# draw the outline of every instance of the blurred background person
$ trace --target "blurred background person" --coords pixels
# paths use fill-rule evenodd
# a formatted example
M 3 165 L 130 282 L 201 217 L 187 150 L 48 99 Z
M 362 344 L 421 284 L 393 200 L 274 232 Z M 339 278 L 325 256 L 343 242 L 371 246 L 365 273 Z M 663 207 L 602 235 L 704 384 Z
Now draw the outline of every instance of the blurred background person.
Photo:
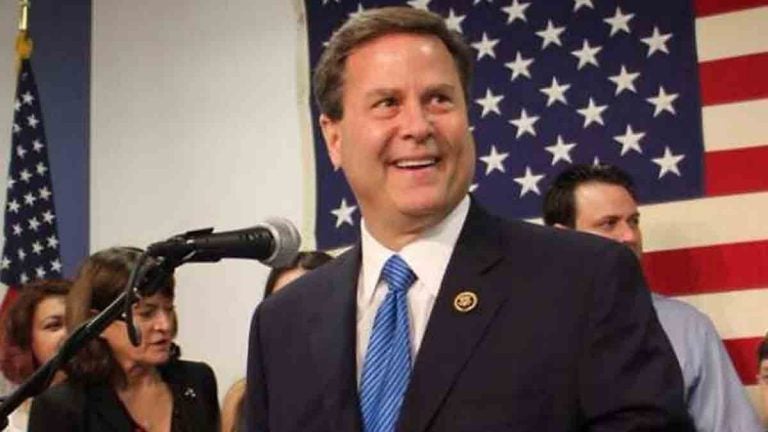
M 760 409 L 759 411 L 762 417 L 763 426 L 768 426 L 768 333 L 758 347 L 757 356 L 758 365 L 757 381 L 759 390 L 760 402 Z
M 65 301 L 71 282 L 64 280 L 36 281 L 22 287 L 19 296 L 8 310 L 0 340 L 0 368 L 4 376 L 15 385 L 19 385 L 27 379 L 42 365 L 54 356 L 66 335 L 65 320 Z M 5 431 L 14 432 L 22 432 L 27 430 L 31 400 L 27 400 L 8 417 L 9 424 Z M 54 377 L 53 383 L 63 380 L 63 373 L 57 373 Z
M 319 267 L 332 259 L 329 254 L 319 251 L 308 251 L 299 253 L 292 263 L 284 267 L 272 269 L 266 281 L 264 295 L 265 299 L 304 274 Z M 222 407 L 222 432 L 245 432 L 244 417 L 242 413 L 243 398 L 247 381 L 243 377 L 232 385 L 225 396 Z
M 195 431 L 206 432 L 219 430 L 219 415 L 215 375 L 207 364 L 180 360 L 174 353 L 172 341 L 176 333 L 176 317 L 174 309 L 174 279 L 167 278 L 153 295 L 141 298 L 132 308 L 132 318 L 141 336 L 140 346 L 134 347 L 130 342 L 124 320 L 116 320 L 77 354 L 67 367 L 68 380 L 44 392 L 33 401 L 28 429 L 33 432 L 54 431 L 68 432 L 81 431 Z M 67 328 L 69 333 L 113 302 L 123 290 L 132 269 L 141 253 L 138 248 L 115 247 L 92 254 L 80 268 L 67 299 Z
M 683 375 L 688 412 L 698 431 L 746 431 L 756 432 L 761 430 L 758 419 L 717 331 L 708 317 L 687 303 L 651 292 L 653 305 L 659 320 L 672 345 Z M 631 177 L 618 167 L 606 164 L 592 165 L 571 165 L 559 174 L 552 183 L 544 198 L 543 213 L 546 225 L 586 232 L 614 240 L 627 246 L 642 260 L 643 240 L 638 206 Z

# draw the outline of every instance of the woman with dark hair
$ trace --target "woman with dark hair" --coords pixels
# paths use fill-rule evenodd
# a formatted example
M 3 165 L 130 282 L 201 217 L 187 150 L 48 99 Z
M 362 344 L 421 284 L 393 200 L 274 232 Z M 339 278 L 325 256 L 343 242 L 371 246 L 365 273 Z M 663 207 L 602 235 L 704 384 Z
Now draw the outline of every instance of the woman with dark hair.
M 134 348 L 127 336 L 126 323 L 122 320 L 113 321 L 97 339 L 91 341 L 67 366 L 68 381 L 46 391 L 32 402 L 29 431 L 59 431 L 64 432 L 97 431 L 156 432 L 217 431 L 220 424 L 215 376 L 207 364 L 179 360 L 174 354 L 173 341 L 177 326 L 174 308 L 174 279 L 164 280 L 155 294 L 140 299 L 132 308 L 132 319 L 142 337 L 139 346 Z M 67 299 L 67 329 L 71 331 L 108 306 L 123 290 L 131 271 L 141 254 L 140 249 L 120 247 L 103 250 L 89 257 L 81 267 Z
M 65 323 L 65 300 L 71 282 L 62 280 L 35 281 L 22 287 L 19 295 L 6 314 L 2 333 L 0 337 L 0 369 L 5 377 L 14 384 L 20 384 L 32 375 L 36 369 L 54 356 L 66 334 Z M 27 431 L 30 404 L 29 399 L 10 415 L 7 431 Z M 54 383 L 62 380 L 64 374 L 57 374 L 54 378 Z
M 272 269 L 265 284 L 264 299 L 270 296 L 304 274 L 319 267 L 332 259 L 329 254 L 319 251 L 308 251 L 299 253 L 295 259 L 287 266 Z M 222 432 L 244 432 L 245 430 L 242 408 L 246 379 L 240 379 L 232 385 L 225 396 L 222 407 Z

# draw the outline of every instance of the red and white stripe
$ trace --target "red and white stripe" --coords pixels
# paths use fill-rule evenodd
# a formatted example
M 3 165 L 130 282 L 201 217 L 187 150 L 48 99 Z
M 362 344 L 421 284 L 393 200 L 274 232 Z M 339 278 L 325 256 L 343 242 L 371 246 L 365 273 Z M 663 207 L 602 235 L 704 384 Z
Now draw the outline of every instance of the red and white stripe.
M 644 265 L 650 285 L 655 291 L 677 297 L 694 305 L 711 318 L 723 338 L 741 378 L 755 398 L 756 348 L 768 327 L 768 0 L 695 0 L 697 44 L 700 73 L 705 154 L 705 196 L 701 199 L 642 206 L 645 247 Z

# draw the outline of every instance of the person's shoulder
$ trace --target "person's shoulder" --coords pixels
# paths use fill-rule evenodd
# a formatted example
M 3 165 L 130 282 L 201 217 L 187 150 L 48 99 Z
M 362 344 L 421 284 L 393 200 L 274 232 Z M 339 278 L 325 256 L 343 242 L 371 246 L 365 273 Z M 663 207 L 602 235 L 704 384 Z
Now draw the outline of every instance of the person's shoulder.
M 187 360 L 175 360 L 163 367 L 162 371 L 165 380 L 171 384 L 173 388 L 180 392 L 185 399 L 195 400 L 202 396 L 204 400 L 213 400 L 218 401 L 218 394 L 217 383 L 214 371 L 207 363 Z
M 533 253 L 547 254 L 556 253 L 574 254 L 572 256 L 590 257 L 599 255 L 608 251 L 617 251 L 626 249 L 626 247 L 614 241 L 592 234 L 570 229 L 563 229 L 520 220 L 509 220 L 493 217 L 499 229 L 499 233 L 504 237 L 504 244 L 511 248 L 526 248 Z
M 241 378 L 234 383 L 232 385 L 228 390 L 225 395 L 224 400 L 222 406 L 227 407 L 239 403 L 242 399 L 246 389 L 246 384 L 247 382 L 245 378 Z
M 162 370 L 164 378 L 176 395 L 174 401 L 179 403 L 180 423 L 182 429 L 189 430 L 184 427 L 196 426 L 192 430 L 214 430 L 218 428 L 219 416 L 218 393 L 216 379 L 213 370 L 208 364 L 201 362 L 177 359 L 164 366 Z
M 213 370 L 207 363 L 187 360 L 175 360 L 165 366 L 166 372 L 178 377 L 185 377 L 189 378 L 202 377 L 210 377 L 214 376 Z
M 68 380 L 51 387 L 47 389 L 33 399 L 33 408 L 35 404 L 40 405 L 46 403 L 58 404 L 64 402 L 68 405 L 70 405 L 84 402 L 84 396 L 86 392 L 86 387 Z
M 84 386 L 67 381 L 65 381 L 49 388 L 34 398 L 30 410 L 30 430 L 41 430 L 46 429 L 48 425 L 58 422 L 71 422 L 80 417 L 86 405 L 87 390 Z M 40 429 L 40 425 L 45 426 Z
M 684 356 L 689 357 L 688 353 L 698 353 L 702 355 L 694 357 L 701 360 L 707 357 L 706 353 L 715 350 L 717 346 L 719 350 L 724 349 L 719 333 L 710 318 L 693 306 L 683 301 L 654 293 L 652 296 L 653 304 L 660 322 L 679 357 Z
M 659 318 L 665 325 L 679 326 L 684 329 L 686 334 L 692 335 L 696 333 L 709 336 L 709 335 L 716 336 L 716 330 L 710 318 L 695 307 L 681 300 L 654 293 L 652 297 L 653 304 Z

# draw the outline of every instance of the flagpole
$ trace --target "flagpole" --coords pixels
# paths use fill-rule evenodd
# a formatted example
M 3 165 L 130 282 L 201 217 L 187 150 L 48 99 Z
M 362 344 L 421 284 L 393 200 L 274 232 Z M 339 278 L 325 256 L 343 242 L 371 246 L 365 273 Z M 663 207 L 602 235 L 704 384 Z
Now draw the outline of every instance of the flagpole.
M 29 28 L 29 10 L 31 6 L 30 0 L 20 0 L 19 3 L 20 8 L 18 28 L 19 30 L 16 40 L 17 64 L 17 70 L 19 70 L 21 66 L 21 61 L 24 60 L 29 59 L 32 53 L 33 44 L 28 32 Z
M 28 17 L 30 4 L 31 4 L 29 0 L 19 0 L 20 7 L 19 30 L 22 32 L 26 32 L 28 29 Z

